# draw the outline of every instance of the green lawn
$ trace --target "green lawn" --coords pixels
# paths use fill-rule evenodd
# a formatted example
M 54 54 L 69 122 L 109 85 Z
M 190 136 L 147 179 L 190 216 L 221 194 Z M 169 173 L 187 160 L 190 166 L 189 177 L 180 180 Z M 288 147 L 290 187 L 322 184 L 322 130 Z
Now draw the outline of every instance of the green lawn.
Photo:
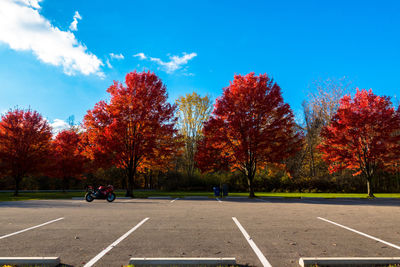
M 283 193 L 261 192 L 255 192 L 256 196 L 261 197 L 285 197 L 292 198 L 309 197 L 332 198 L 368 198 L 368 197 L 367 193 Z M 375 197 L 380 198 L 400 198 L 400 193 L 374 193 Z M 249 195 L 246 193 L 238 193 L 238 195 Z M 232 193 L 231 195 L 236 195 L 236 193 Z
M 49 199 L 70 199 L 73 197 L 83 197 L 85 193 L 84 191 L 80 192 L 68 192 L 64 193 L 60 192 L 28 192 L 30 193 L 24 192 L 18 194 L 20 195 L 16 197 L 11 193 L 0 193 L 0 201 L 13 201 L 28 200 Z
M 13 196 L 13 193 L 0 193 L 0 201 L 34 200 L 41 199 L 70 199 L 73 197 L 83 197 L 86 192 L 83 191 L 79 192 L 68 192 L 64 193 L 60 192 L 28 192 L 30 193 L 23 192 L 17 197 Z M 261 197 L 281 197 L 292 198 L 309 197 L 332 198 L 367 198 L 367 194 L 359 193 L 282 193 L 260 192 L 256 192 L 256 196 Z M 133 191 L 136 198 L 144 198 L 158 196 L 169 196 L 175 198 L 189 196 L 204 196 L 213 197 L 213 192 L 194 192 L 176 191 L 170 192 L 153 190 L 155 191 Z M 387 197 L 392 198 L 400 198 L 400 193 L 376 193 L 375 196 L 379 198 L 383 198 Z M 230 193 L 229 196 L 238 196 L 247 197 L 249 193 L 246 192 L 242 193 Z M 117 197 L 123 197 L 126 193 L 123 191 L 116 191 Z
M 70 199 L 74 197 L 84 197 L 85 191 L 79 192 L 64 192 L 66 193 L 60 192 L 20 192 L 19 196 L 15 197 L 12 193 L 8 193 L 0 192 L 0 201 L 15 201 L 28 200 L 51 199 Z M 211 197 L 214 195 L 210 192 L 177 192 L 155 191 L 134 191 L 134 196 L 138 198 L 145 198 L 153 196 L 169 196 L 173 197 L 196 196 L 207 196 Z M 115 193 L 117 197 L 121 197 L 125 196 L 125 191 L 116 191 Z

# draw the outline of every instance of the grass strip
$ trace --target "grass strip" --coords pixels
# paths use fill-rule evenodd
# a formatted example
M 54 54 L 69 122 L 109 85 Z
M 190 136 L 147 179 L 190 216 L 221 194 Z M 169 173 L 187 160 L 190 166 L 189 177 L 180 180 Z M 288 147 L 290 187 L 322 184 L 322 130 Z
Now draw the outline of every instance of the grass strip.
M 15 196 L 10 192 L 0 192 L 0 201 L 14 201 L 33 200 L 56 199 L 70 199 L 74 197 L 84 197 L 85 193 L 84 191 L 78 192 L 39 192 L 21 192 L 19 196 Z M 363 193 L 287 193 L 265 192 L 256 192 L 256 197 L 272 197 L 295 198 L 307 197 L 314 198 L 326 198 L 330 199 L 341 198 L 368 198 L 367 194 Z M 135 198 L 143 198 L 164 196 L 168 196 L 172 198 L 179 198 L 201 196 L 214 197 L 213 192 L 198 192 L 176 191 L 164 191 L 156 190 L 142 191 L 134 191 Z M 377 193 L 374 195 L 378 198 L 400 198 L 400 193 Z M 235 197 L 249 197 L 247 192 L 238 193 L 229 193 L 229 196 Z M 117 198 L 125 196 L 125 191 L 116 191 Z

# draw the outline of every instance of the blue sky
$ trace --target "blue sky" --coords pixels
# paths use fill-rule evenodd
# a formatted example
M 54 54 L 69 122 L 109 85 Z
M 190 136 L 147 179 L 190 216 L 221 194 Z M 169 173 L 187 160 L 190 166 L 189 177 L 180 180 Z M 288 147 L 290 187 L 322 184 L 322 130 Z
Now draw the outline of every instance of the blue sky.
M 171 102 L 181 95 L 195 91 L 203 95 L 208 94 L 214 98 L 218 97 L 233 78 L 234 74 L 267 73 L 281 86 L 285 101 L 289 103 L 296 114 L 301 114 L 301 104 L 310 85 L 316 80 L 321 79 L 347 77 L 355 87 L 372 88 L 375 93 L 392 96 L 398 94 L 400 86 L 400 1 L 143 1 L 19 0 L 0 0 L 0 112 L 16 106 L 35 109 L 51 121 L 59 125 L 70 115 L 74 115 L 77 122 L 81 121 L 87 110 L 92 108 L 97 101 L 107 98 L 106 90 L 113 80 L 123 81 L 125 74 L 136 69 L 140 71 L 144 69 L 154 71 L 166 84 Z

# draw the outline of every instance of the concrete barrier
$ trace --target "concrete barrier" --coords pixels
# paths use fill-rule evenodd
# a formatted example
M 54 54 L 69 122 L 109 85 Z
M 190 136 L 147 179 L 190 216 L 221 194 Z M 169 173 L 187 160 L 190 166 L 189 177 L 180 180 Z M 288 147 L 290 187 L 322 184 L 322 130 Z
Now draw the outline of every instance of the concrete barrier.
M 208 266 L 231 265 L 236 265 L 236 258 L 131 258 L 129 262 L 130 265 L 134 265 L 135 267 L 146 266 L 200 266 L 198 265 L 204 266 Z
M 316 257 L 312 258 L 311 256 L 306 258 L 300 258 L 299 261 L 300 266 L 305 267 L 309 267 L 317 265 L 319 267 L 327 266 L 332 267 L 342 267 L 346 266 L 351 267 L 355 266 L 360 267 L 369 267 L 394 264 L 400 264 L 400 257 L 319 257 L 321 258 Z
M 60 264 L 60 258 L 58 257 L 0 257 L 0 266 L 7 265 L 15 266 L 13 265 L 21 266 L 46 266 L 51 267 L 56 266 Z

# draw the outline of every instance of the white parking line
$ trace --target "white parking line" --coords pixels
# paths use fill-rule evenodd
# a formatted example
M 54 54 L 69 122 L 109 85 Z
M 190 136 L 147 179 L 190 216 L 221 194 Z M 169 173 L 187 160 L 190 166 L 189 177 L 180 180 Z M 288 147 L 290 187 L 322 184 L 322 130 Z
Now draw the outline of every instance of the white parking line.
M 237 219 L 236 217 L 232 217 L 233 220 L 238 227 L 239 229 L 242 233 L 247 241 L 250 245 L 257 256 L 264 267 L 272 267 L 268 260 L 265 257 L 256 245 L 252 239 Z
M 146 222 L 149 218 L 145 218 L 139 223 L 123 235 L 106 248 L 84 265 L 84 267 L 88 267 L 92 266 L 99 260 L 107 253 L 113 248 L 116 246 L 128 236 Z
M 215 199 L 219 202 L 223 202 L 218 198 Z
M 60 218 L 43 223 L 42 224 L 27 228 L 16 232 L 5 235 L 0 237 L 0 239 L 3 239 L 17 234 L 37 228 L 51 223 L 64 219 L 64 217 L 62 217 Z
M 382 243 L 392 247 L 400 250 L 400 246 L 398 246 L 394 244 L 388 242 L 372 236 L 356 230 L 346 226 L 340 224 L 329 220 L 321 217 L 316 217 L 319 219 L 324 221 L 335 225 L 341 227 L 345 229 L 361 235 L 374 240 Z
M 169 202 L 172 203 L 179 199 L 180 198 L 176 198 L 172 200 Z

